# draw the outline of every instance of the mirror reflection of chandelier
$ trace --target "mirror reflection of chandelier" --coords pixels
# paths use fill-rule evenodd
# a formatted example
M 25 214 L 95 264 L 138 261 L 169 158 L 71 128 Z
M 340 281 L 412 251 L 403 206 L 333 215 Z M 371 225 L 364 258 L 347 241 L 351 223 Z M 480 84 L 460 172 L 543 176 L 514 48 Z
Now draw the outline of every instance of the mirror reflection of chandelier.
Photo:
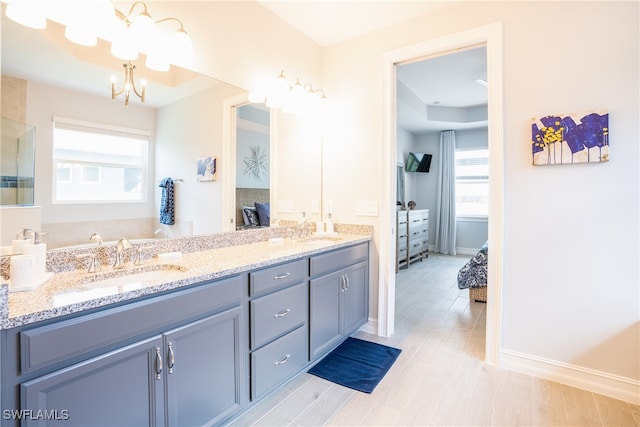
M 72 42 L 85 46 L 96 46 L 98 38 L 111 42 L 111 53 L 114 57 L 128 61 L 122 65 L 125 69 L 125 79 L 121 90 L 115 91 L 115 83 L 112 79 L 112 99 L 123 93 L 125 94 L 125 105 L 129 100 L 131 91 L 144 102 L 145 95 L 144 82 L 139 92 L 134 83 L 134 74 L 135 66 L 130 62 L 137 59 L 140 53 L 146 55 L 146 67 L 158 71 L 168 71 L 171 64 L 189 65 L 193 53 L 191 40 L 179 18 L 169 17 L 155 20 L 151 17 L 147 5 L 140 0 L 133 3 L 127 13 L 120 11 L 108 0 L 0 0 L 6 4 L 6 16 L 17 23 L 33 28 L 46 29 L 47 19 L 65 25 L 65 37 Z

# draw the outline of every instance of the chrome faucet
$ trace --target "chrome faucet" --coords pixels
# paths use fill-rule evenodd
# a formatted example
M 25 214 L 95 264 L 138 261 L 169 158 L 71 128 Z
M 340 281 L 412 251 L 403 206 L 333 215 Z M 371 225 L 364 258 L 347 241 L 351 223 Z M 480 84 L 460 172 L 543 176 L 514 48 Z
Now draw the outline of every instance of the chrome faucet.
M 163 238 L 168 238 L 168 234 L 167 231 L 161 228 L 160 228 L 154 231 L 154 239 L 157 235 L 164 234 L 165 237 Z
M 129 249 L 132 247 L 130 242 L 126 238 L 122 238 L 117 241 L 116 247 L 116 251 L 115 262 L 112 268 L 119 269 L 125 268 L 125 266 L 123 254 L 125 249 Z
M 101 237 L 98 233 L 94 233 L 90 236 L 89 240 L 95 242 L 96 242 L 97 246 L 99 246 L 103 244 L 103 240 Z

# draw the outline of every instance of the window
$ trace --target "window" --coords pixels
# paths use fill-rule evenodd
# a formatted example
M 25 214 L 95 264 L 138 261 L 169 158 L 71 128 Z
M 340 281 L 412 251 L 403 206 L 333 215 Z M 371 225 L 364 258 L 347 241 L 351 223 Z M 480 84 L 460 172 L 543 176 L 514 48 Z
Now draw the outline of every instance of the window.
M 488 149 L 469 149 L 467 150 L 456 150 L 456 216 L 476 217 L 480 216 L 484 217 L 488 216 L 489 169 Z
M 54 182 L 53 203 L 97 203 L 120 202 L 145 202 L 147 198 L 146 190 L 148 139 L 149 133 L 144 131 L 118 128 L 56 117 L 54 121 L 53 150 L 53 176 Z

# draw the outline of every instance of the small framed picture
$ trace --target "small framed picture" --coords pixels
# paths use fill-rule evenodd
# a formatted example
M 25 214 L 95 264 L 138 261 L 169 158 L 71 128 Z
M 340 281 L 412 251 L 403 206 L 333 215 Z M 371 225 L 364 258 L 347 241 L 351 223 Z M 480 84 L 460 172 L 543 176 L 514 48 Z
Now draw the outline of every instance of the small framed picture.
M 216 181 L 216 163 L 217 159 L 213 156 L 197 159 L 197 179 L 199 182 L 212 181 Z

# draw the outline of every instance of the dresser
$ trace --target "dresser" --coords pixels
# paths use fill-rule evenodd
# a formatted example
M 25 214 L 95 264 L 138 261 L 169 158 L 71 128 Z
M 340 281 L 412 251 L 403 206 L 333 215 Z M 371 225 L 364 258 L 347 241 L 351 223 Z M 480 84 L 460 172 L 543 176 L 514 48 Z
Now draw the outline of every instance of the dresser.
M 422 209 L 420 210 L 397 211 L 396 273 L 400 268 L 410 266 L 411 263 L 422 259 L 428 256 L 429 216 L 429 209 Z

